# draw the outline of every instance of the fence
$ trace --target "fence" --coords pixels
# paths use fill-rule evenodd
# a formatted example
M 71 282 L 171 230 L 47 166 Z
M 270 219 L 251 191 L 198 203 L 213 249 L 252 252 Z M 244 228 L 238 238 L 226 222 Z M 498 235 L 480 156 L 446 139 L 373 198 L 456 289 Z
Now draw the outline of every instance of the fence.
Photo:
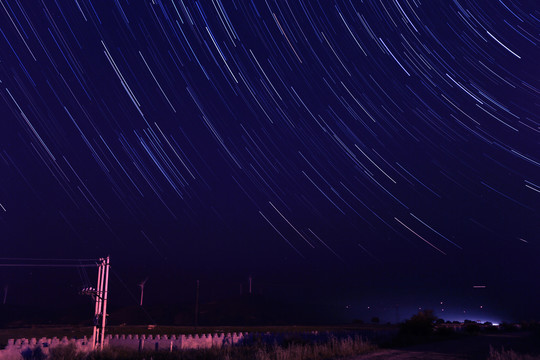
M 255 341 L 271 344 L 276 343 L 281 343 L 288 340 L 301 338 L 306 341 L 321 341 L 335 336 L 342 337 L 356 335 L 369 339 L 375 343 L 389 339 L 396 334 L 397 329 L 383 330 L 366 330 L 361 331 L 345 332 L 338 334 L 331 332 L 322 332 L 314 331 L 310 332 L 276 333 L 249 333 L 245 332 L 184 335 L 141 335 L 125 334 L 105 335 L 104 346 L 120 347 L 135 350 L 168 350 L 199 349 L 228 346 L 239 344 L 249 344 Z M 15 355 L 27 353 L 40 347 L 43 354 L 48 355 L 51 348 L 73 344 L 78 351 L 90 351 L 92 344 L 91 338 L 71 339 L 64 337 L 60 339 L 56 337 L 50 338 L 44 338 L 39 339 L 33 338 L 9 339 L 6 348 L 0 351 L 0 360 L 10 358 Z
M 123 335 L 107 335 L 104 340 L 104 346 L 113 346 L 139 350 L 162 350 L 185 349 L 195 349 L 226 346 L 236 344 L 244 340 L 248 334 L 246 333 L 214 333 L 216 334 L 190 335 Z M 10 355 L 18 353 L 19 354 L 30 351 L 38 347 L 41 347 L 42 352 L 47 355 L 50 349 L 59 346 L 74 345 L 78 351 L 90 351 L 92 344 L 91 339 L 86 337 L 78 339 L 64 337 L 60 339 L 56 337 L 50 338 L 43 337 L 39 339 L 33 338 L 9 339 L 6 348 L 0 351 L 0 359 L 6 358 Z

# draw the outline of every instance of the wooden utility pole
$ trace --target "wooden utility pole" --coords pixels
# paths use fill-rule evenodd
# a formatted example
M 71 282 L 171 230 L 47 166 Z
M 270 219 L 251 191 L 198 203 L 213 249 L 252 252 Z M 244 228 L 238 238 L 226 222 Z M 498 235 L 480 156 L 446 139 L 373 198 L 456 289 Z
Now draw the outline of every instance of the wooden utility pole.
M 79 268 L 88 267 L 98 267 L 98 276 L 96 288 L 88 287 L 82 290 L 80 294 L 87 295 L 91 295 L 95 302 L 95 308 L 93 322 L 94 325 L 91 346 L 93 351 L 98 346 L 102 350 L 104 345 L 104 341 L 107 313 L 108 283 L 109 278 L 110 260 L 109 256 L 98 260 L 92 259 L 46 259 L 24 258 L 0 258 L 0 267 L 43 267 L 64 268 L 75 267 Z M 5 304 L 7 293 L 7 286 L 4 290 L 4 302 Z
M 92 350 L 96 349 L 99 344 L 100 351 L 103 349 L 106 324 L 107 313 L 108 283 L 110 263 L 110 257 L 105 258 L 100 258 L 98 264 L 98 275 L 97 286 L 94 292 L 95 305 L 94 322 L 92 341 Z
M 198 315 L 199 311 L 198 306 L 199 308 L 199 280 L 197 280 L 196 283 L 196 294 L 195 311 L 195 328 L 197 328 L 198 324 Z

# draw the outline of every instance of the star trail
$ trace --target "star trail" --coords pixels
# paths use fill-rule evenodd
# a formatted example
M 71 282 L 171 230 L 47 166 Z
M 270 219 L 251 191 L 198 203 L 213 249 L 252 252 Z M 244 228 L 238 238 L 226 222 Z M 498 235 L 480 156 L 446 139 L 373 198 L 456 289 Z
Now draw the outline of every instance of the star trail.
M 538 295 L 539 287 L 529 283 L 540 274 L 538 266 L 540 223 L 540 81 L 540 11 L 534 2 L 511 0 L 476 1 L 364 0 L 232 0 L 50 1 L 0 0 L 0 231 L 4 256 L 87 257 L 111 254 L 112 262 L 139 263 L 141 267 L 189 268 L 191 273 L 210 269 L 270 272 L 319 266 L 328 274 L 343 268 L 353 277 L 373 269 L 412 269 L 421 273 L 437 272 L 437 264 L 457 267 L 454 281 L 469 289 L 474 283 L 505 284 L 528 283 Z

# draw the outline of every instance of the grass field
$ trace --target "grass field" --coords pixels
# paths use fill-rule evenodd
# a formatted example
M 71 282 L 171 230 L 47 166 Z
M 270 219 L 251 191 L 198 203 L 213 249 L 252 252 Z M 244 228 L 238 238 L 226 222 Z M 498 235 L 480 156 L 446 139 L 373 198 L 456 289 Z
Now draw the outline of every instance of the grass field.
M 348 336 L 340 338 L 333 336 L 328 336 L 314 341 L 303 341 L 299 338 L 292 342 L 275 342 L 271 344 L 259 341 L 255 341 L 239 346 L 227 346 L 219 348 L 215 347 L 202 349 L 192 349 L 165 351 L 157 351 L 145 350 L 141 351 L 119 347 L 108 347 L 102 351 L 78 352 L 74 345 L 59 346 L 51 349 L 47 360 L 144 360 L 148 359 L 159 360 L 319 360 L 338 359 L 372 352 L 377 348 L 359 336 L 352 337 Z M 37 359 L 44 359 L 43 353 L 38 349 L 28 354 L 28 358 Z
M 103 352 L 97 351 L 87 353 L 83 352 L 77 352 L 74 345 L 60 346 L 51 349 L 48 360 L 70 359 L 75 360 L 129 360 L 150 359 L 159 360 L 220 360 L 224 359 L 233 360 L 313 360 L 334 359 L 361 354 L 373 351 L 377 347 L 359 333 L 387 331 L 388 327 L 375 325 L 295 326 L 264 326 L 240 327 L 236 326 L 202 327 L 155 326 L 150 328 L 146 326 L 120 326 L 108 328 L 109 334 L 195 334 L 240 332 L 259 333 L 271 333 L 272 338 L 268 339 L 264 336 L 256 336 L 240 346 L 229 346 L 218 348 L 164 351 L 154 351 L 148 350 L 140 351 L 119 347 L 106 348 Z M 79 337 L 91 335 L 92 327 L 33 327 L 32 328 L 0 329 L 0 340 L 5 344 L 8 338 L 57 337 Z M 42 358 L 40 350 L 36 347 L 29 356 L 33 358 Z M 300 334 L 310 332 L 307 338 Z M 282 334 L 274 339 L 273 335 Z M 316 331 L 318 335 L 311 334 Z
M 315 331 L 335 333 L 377 331 L 391 331 L 397 328 L 395 326 L 389 325 L 351 324 L 344 325 L 298 326 L 291 325 L 281 326 L 218 326 L 214 327 L 206 326 L 202 327 L 184 326 L 157 326 L 150 328 L 147 326 L 110 326 L 106 328 L 106 334 L 150 334 L 154 335 L 158 334 L 162 335 L 197 334 L 229 333 L 238 332 L 261 333 L 298 333 Z M 44 337 L 51 338 L 55 336 L 59 338 L 65 336 L 69 338 L 81 338 L 85 336 L 90 337 L 92 334 L 92 327 L 48 326 L 32 326 L 34 327 L 0 329 L 0 349 L 6 346 L 8 339 L 27 338 L 27 339 Z

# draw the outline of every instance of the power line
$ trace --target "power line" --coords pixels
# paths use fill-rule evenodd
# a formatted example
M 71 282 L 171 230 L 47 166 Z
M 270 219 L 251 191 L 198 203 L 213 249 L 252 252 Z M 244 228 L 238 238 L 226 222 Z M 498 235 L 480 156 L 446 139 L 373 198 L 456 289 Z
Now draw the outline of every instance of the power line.
M 3 263 L 0 263 L 0 267 L 45 267 L 68 268 L 75 268 L 98 267 L 98 279 L 96 288 L 88 287 L 81 293 L 91 295 L 95 301 L 94 324 L 92 339 L 92 349 L 94 350 L 99 343 L 101 351 L 103 349 L 107 315 L 107 307 L 108 287 L 110 264 L 110 259 L 108 255 L 106 258 L 94 259 L 50 259 L 28 258 L 0 258 Z M 20 261 L 25 261 L 22 263 L 16 263 Z M 83 262 L 87 262 L 85 265 Z
M 79 267 L 96 267 L 99 265 L 95 264 L 27 264 L 5 263 L 0 263 L 0 267 L 70 267 L 74 268 Z
M 20 261 L 66 261 L 81 262 L 81 261 L 88 262 L 90 261 L 95 262 L 99 260 L 97 259 L 80 259 L 76 258 L 72 259 L 62 258 L 51 258 L 47 259 L 43 258 L 16 258 L 0 257 L 0 260 L 5 261 L 5 260 Z
M 14 258 L 0 257 L 0 261 L 4 261 L 0 265 L 0 267 L 74 267 L 78 268 L 89 267 L 94 267 L 99 266 L 99 259 L 84 259 L 50 258 Z M 69 264 L 69 262 L 73 262 L 75 264 Z M 21 261 L 25 261 L 22 263 L 17 263 Z M 92 264 L 88 264 L 89 261 Z

